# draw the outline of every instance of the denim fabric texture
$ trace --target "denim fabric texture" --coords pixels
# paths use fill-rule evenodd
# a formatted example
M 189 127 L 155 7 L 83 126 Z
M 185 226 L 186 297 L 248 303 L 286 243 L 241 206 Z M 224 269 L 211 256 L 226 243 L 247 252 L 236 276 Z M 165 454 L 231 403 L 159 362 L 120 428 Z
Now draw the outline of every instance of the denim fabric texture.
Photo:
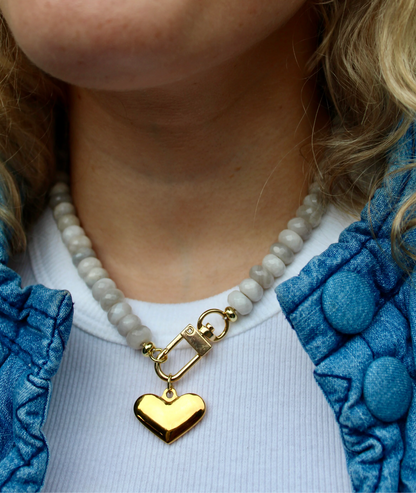
M 26 492 L 39 491 L 43 484 L 49 455 L 47 445 L 41 429 L 46 419 L 51 388 L 50 378 L 57 372 L 72 324 L 72 299 L 68 292 L 51 290 L 39 285 L 21 289 L 20 277 L 5 265 L 7 256 L 4 249 L 0 252 L 1 261 L 0 268 L 0 491 L 5 492 Z
M 396 358 L 385 356 L 374 360 L 369 366 L 364 377 L 363 390 L 364 401 L 371 413 L 382 421 L 387 422 L 391 422 L 396 421 L 403 417 L 408 410 L 413 396 L 413 383 L 404 365 Z
M 339 426 L 346 453 L 348 468 L 354 490 L 358 492 L 383 492 L 416 491 L 416 411 L 414 339 L 416 335 L 416 274 L 406 278 L 393 260 L 391 254 L 390 232 L 395 212 L 401 203 L 416 191 L 416 170 L 397 173 L 387 179 L 370 202 L 370 215 L 367 207 L 362 211 L 361 220 L 348 227 L 340 236 L 339 242 L 330 246 L 323 254 L 311 260 L 299 275 L 277 287 L 276 294 L 284 312 L 316 367 L 314 375 L 334 412 Z M 390 155 L 390 170 L 397 170 L 416 155 L 414 131 L 412 127 Z M 359 334 L 345 333 L 335 329 L 338 322 L 342 327 L 344 319 L 353 324 L 365 320 L 364 327 Z M 333 311 L 325 297 L 330 291 L 337 299 L 337 312 Z M 381 363 L 369 368 L 373 363 L 385 357 L 397 360 L 397 365 Z M 416 248 L 416 235 L 411 233 L 406 240 Z M 334 282 L 333 279 L 342 279 L 346 272 L 349 282 Z M 395 412 L 402 417 L 391 422 Z M 366 374 L 366 397 L 363 391 Z M 368 404 L 374 413 L 385 420 L 378 419 L 370 410 Z M 399 403 L 400 399 L 408 399 L 407 403 Z
M 376 306 L 374 296 L 370 286 L 366 282 L 360 275 L 353 272 L 347 272 L 343 271 L 336 274 L 327 281 L 324 287 L 322 295 L 322 305 L 325 315 L 331 326 L 339 332 L 346 334 L 352 334 L 361 332 L 369 326 L 373 318 Z M 341 305 L 350 307 L 347 311 L 338 309 Z

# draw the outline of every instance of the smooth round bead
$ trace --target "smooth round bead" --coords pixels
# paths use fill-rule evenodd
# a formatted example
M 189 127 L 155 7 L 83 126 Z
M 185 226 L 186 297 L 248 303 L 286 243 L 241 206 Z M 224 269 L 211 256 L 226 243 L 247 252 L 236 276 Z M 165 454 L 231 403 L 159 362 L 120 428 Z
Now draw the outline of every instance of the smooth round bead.
M 74 225 L 79 225 L 80 223 L 78 217 L 72 214 L 68 214 L 60 217 L 57 224 L 58 228 L 61 232 L 68 227 Z
M 309 222 L 309 223 L 312 227 L 313 228 L 317 227 L 320 223 L 322 218 L 322 214 L 321 210 L 314 207 L 303 205 L 302 205 L 297 209 L 296 214 L 296 216 L 304 219 Z
M 303 245 L 303 241 L 301 237 L 295 232 L 291 230 L 287 229 L 286 229 L 282 231 L 281 231 L 278 238 L 280 243 L 282 243 L 289 247 L 293 252 L 297 253 L 302 249 Z
M 253 305 L 249 298 L 240 291 L 235 290 L 231 292 L 228 296 L 228 301 L 229 305 L 233 307 L 239 314 L 243 315 L 247 315 L 253 310 Z
M 67 184 L 63 182 L 58 182 L 51 188 L 50 193 L 51 196 L 57 194 L 69 193 L 70 191 L 68 184 Z
M 262 297 L 264 293 L 262 286 L 257 282 L 254 279 L 248 278 L 242 281 L 239 286 L 240 291 L 246 296 L 253 302 L 258 302 Z
M 81 236 L 76 236 L 74 237 L 68 242 L 67 247 L 70 253 L 73 254 L 77 253 L 80 249 L 85 248 L 92 248 L 92 244 L 90 240 L 87 236 L 83 235 L 79 235 Z
M 102 267 L 102 265 L 100 260 L 94 257 L 90 257 L 83 259 L 79 264 L 77 270 L 78 268 L 78 274 L 79 274 L 81 278 L 86 278 L 85 277 L 89 272 L 92 268 L 98 267 Z
M 85 247 L 84 248 L 80 248 L 72 257 L 72 262 L 77 268 L 81 261 L 87 258 L 92 257 L 96 257 L 96 253 L 91 248 Z
M 316 208 L 317 210 L 320 206 L 319 197 L 316 193 L 311 193 L 304 198 L 303 203 L 304 205 Z
M 362 332 L 371 324 L 376 308 L 374 295 L 365 279 L 359 274 L 352 272 L 338 272 L 327 281 L 322 292 L 322 306 L 325 316 L 332 327 L 338 331 L 345 334 L 356 334 Z
M 296 232 L 303 240 L 305 240 L 309 239 L 312 233 L 312 228 L 310 224 L 304 219 L 299 217 L 295 217 L 297 218 L 294 218 L 289 221 L 287 226 L 289 230 Z
M 140 328 L 142 324 L 138 316 L 133 314 L 128 314 L 122 318 L 117 324 L 117 329 L 120 334 L 124 337 L 126 337 L 128 333 L 132 331 L 132 330 L 136 330 Z M 114 307 L 110 310 L 111 313 L 111 311 Z M 109 312 L 109 316 L 110 318 L 110 314 Z
M 267 254 L 264 258 L 262 262 L 263 267 L 264 267 L 276 278 L 282 276 L 285 271 L 286 268 L 284 262 L 279 258 L 272 254 Z
M 51 209 L 55 209 L 55 207 L 63 202 L 68 202 L 72 203 L 72 197 L 68 194 L 70 193 L 57 193 L 56 195 L 52 195 L 52 196 L 49 201 L 49 205 Z
M 320 225 L 322 218 L 323 213 L 321 210 L 317 210 L 309 217 L 308 222 L 311 224 L 312 228 L 315 228 Z
M 123 318 L 127 315 L 130 315 L 131 311 L 131 307 L 126 301 L 122 301 L 119 303 L 117 303 L 111 307 L 108 313 L 107 317 L 110 324 L 117 325 L 120 321 Z
M 274 243 L 270 248 L 270 253 L 276 256 L 282 260 L 285 264 L 286 265 L 290 264 L 294 259 L 294 254 L 292 250 L 285 245 L 281 243 Z
M 67 202 L 63 202 L 59 204 L 54 208 L 53 213 L 55 220 L 57 221 L 63 216 L 69 214 L 75 214 L 75 208 L 72 203 Z
M 378 419 L 385 422 L 391 422 L 396 421 L 406 414 L 410 406 L 413 393 L 413 389 L 412 380 L 408 373 L 406 368 L 398 359 L 391 357 L 382 357 L 373 361 L 368 368 L 364 378 L 363 393 L 365 403 L 372 415 Z
M 117 288 L 116 287 L 116 285 L 114 281 L 108 278 L 104 278 L 99 280 L 93 285 L 92 290 L 92 294 L 95 300 L 100 301 L 101 298 L 108 290 Z
M 121 290 L 117 289 L 118 288 L 109 289 L 101 298 L 100 300 L 100 304 L 101 308 L 105 311 L 109 311 L 112 306 L 116 304 L 119 304 L 124 301 L 125 297 Z
M 152 338 L 152 334 L 149 328 L 145 326 L 141 326 L 139 329 L 135 329 L 129 332 L 126 337 L 127 344 L 132 348 L 137 350 L 142 349 L 143 344 L 150 342 Z
M 311 183 L 308 190 L 309 194 L 315 193 L 316 194 L 320 193 L 321 191 L 320 187 L 317 182 L 312 182 L 314 183 Z
M 255 265 L 250 269 L 249 276 L 261 285 L 264 289 L 268 289 L 273 285 L 274 281 L 273 275 L 264 267 L 261 265 Z
M 62 233 L 62 238 L 65 245 L 68 245 L 72 239 L 78 236 L 85 236 L 85 231 L 80 226 L 74 225 L 66 228 Z
M 103 268 L 101 267 L 93 267 L 88 273 L 84 279 L 85 283 L 89 286 L 88 287 L 92 288 L 97 281 L 104 278 L 108 278 L 109 276 L 108 272 Z

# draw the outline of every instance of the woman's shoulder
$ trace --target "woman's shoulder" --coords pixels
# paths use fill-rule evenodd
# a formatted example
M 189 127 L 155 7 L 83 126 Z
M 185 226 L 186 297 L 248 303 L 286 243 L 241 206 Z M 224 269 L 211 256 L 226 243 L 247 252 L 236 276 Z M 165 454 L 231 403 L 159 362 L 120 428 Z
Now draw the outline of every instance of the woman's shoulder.
M 0 480 L 1 490 L 16 491 L 38 491 L 43 484 L 48 458 L 48 451 L 42 430 L 46 418 L 51 389 L 51 379 L 58 369 L 70 333 L 73 313 L 71 295 L 66 291 L 58 291 L 49 289 L 41 285 L 35 285 L 22 289 L 20 278 L 11 268 L 7 267 L 7 255 L 4 248 L 0 248 L 0 359 Z
M 416 407 L 412 396 L 416 378 L 414 334 L 416 323 L 416 307 L 415 274 L 407 275 L 392 257 L 391 238 L 392 226 L 399 208 L 416 190 L 416 169 L 396 173 L 402 165 L 415 157 L 416 144 L 412 127 L 390 156 L 392 173 L 376 192 L 368 207 L 362 211 L 361 220 L 348 227 L 341 235 L 338 243 L 332 245 L 321 255 L 312 259 L 299 275 L 278 286 L 276 292 L 284 312 L 316 367 L 315 377 L 335 414 L 344 443 L 349 471 L 355 491 L 416 491 L 416 435 L 415 431 Z M 403 238 L 409 248 L 416 248 L 416 234 L 411 230 Z M 409 263 L 407 267 L 411 272 L 414 266 Z

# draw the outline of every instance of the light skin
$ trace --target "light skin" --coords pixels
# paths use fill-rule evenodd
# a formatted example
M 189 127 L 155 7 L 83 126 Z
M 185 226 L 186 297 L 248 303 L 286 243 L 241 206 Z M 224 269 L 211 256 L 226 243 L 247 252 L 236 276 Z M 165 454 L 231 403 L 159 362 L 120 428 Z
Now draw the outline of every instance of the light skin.
M 317 19 L 305 0 L 288 1 L 284 0 L 126 0 L 122 2 L 109 0 L 0 0 L 0 7 L 18 42 L 32 61 L 49 73 L 69 84 L 70 104 L 72 193 L 81 222 L 105 268 L 128 297 L 162 303 L 186 302 L 207 297 L 232 287 L 246 277 L 251 266 L 259 263 L 306 195 L 308 174 L 312 155 L 310 145 L 313 129 L 324 129 L 329 118 L 320 106 L 320 94 L 313 77 L 307 77 L 306 64 L 316 47 Z

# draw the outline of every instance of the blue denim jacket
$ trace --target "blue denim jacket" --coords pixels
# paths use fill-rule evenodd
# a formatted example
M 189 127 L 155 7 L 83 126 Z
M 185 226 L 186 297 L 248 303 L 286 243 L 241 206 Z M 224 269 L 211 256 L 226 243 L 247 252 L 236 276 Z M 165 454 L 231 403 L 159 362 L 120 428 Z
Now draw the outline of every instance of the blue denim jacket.
M 416 171 L 398 174 L 384 183 L 371 202 L 371 217 L 365 208 L 360 221 L 353 224 L 341 234 L 339 243 L 331 245 L 327 251 L 311 260 L 299 275 L 278 286 L 276 292 L 284 312 L 316 367 L 315 377 L 335 414 L 346 451 L 347 464 L 354 490 L 367 492 L 416 491 L 416 401 L 413 390 L 416 376 L 413 339 L 416 335 L 416 288 L 392 260 L 390 250 L 390 232 L 393 218 L 399 204 L 416 190 Z M 57 372 L 72 324 L 72 302 L 68 292 L 51 290 L 39 285 L 21 289 L 19 276 L 7 267 L 5 248 L 0 248 L 0 491 L 39 491 L 43 485 L 48 459 L 48 448 L 41 430 L 46 418 L 51 389 L 50 379 Z M 391 153 L 391 168 L 399 167 L 416 155 L 414 134 L 412 128 Z M 416 247 L 416 236 L 411 234 L 407 240 Z

